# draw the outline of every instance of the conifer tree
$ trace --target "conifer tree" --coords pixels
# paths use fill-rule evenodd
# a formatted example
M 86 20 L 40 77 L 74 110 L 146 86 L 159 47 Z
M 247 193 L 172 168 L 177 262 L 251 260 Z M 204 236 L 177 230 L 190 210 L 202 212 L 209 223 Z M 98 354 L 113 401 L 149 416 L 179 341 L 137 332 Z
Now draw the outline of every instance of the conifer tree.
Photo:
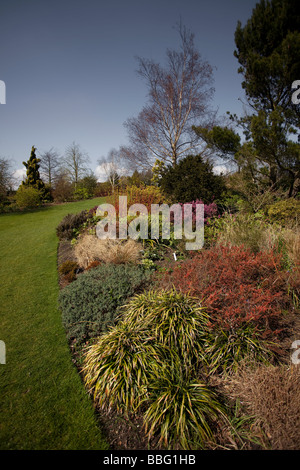
M 40 159 L 35 156 L 36 147 L 32 146 L 30 158 L 29 158 L 28 162 L 23 162 L 23 163 L 27 170 L 26 173 L 26 177 L 25 181 L 23 181 L 22 185 L 33 187 L 38 190 L 41 194 L 41 198 L 44 198 L 47 192 L 44 184 L 40 176 L 39 170 L 40 164 L 39 166 Z

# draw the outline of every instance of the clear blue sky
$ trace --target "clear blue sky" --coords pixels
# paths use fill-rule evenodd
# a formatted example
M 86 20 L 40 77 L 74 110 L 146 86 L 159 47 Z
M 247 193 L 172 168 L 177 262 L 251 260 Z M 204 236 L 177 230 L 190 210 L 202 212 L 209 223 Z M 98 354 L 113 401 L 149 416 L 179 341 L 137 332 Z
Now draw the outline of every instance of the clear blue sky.
M 180 20 L 195 34 L 195 43 L 202 56 L 214 67 L 215 88 L 214 105 L 222 116 L 227 110 L 241 114 L 242 106 L 238 98 L 243 96 L 241 85 L 241 76 L 237 73 L 238 63 L 234 55 L 234 34 L 238 20 L 245 24 L 257 2 L 256 0 L 80 0 L 0 0 L 0 79 L 6 83 L 6 104 L 0 106 L 0 156 L 11 160 L 16 170 L 23 168 L 22 161 L 28 160 L 32 145 L 36 146 L 38 154 L 55 147 L 62 155 L 67 147 L 74 141 L 89 154 L 91 162 L 90 167 L 95 170 L 98 158 L 106 156 L 110 149 L 128 143 L 126 131 L 123 125 L 126 119 L 137 115 L 146 102 L 146 87 L 136 73 L 137 64 L 135 57 L 140 56 L 164 63 L 166 48 L 177 49 L 179 45 L 179 37 L 173 26 Z

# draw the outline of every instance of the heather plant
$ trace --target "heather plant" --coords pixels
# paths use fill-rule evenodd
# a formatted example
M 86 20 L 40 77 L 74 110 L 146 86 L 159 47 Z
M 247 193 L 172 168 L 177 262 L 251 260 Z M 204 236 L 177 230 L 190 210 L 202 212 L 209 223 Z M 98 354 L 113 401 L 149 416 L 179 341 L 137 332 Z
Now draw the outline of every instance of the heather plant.
M 184 204 L 188 204 L 192 206 L 192 221 L 193 225 L 195 224 L 196 220 L 197 209 L 197 205 L 201 205 L 202 203 L 204 206 L 204 224 L 206 224 L 212 219 L 218 215 L 218 208 L 217 203 L 213 202 L 206 204 L 202 201 L 198 199 L 197 200 L 186 203 Z M 184 216 L 184 205 L 183 203 L 179 203 L 182 208 L 182 213 Z
M 67 214 L 59 224 L 56 229 L 56 233 L 59 239 L 66 239 L 70 240 L 74 238 L 80 228 L 89 219 L 90 215 L 86 209 L 77 214 Z
M 291 307 L 291 301 L 287 292 L 287 273 L 281 271 L 281 255 L 273 252 L 262 252 L 254 253 L 242 246 L 227 247 L 219 246 L 198 253 L 175 268 L 170 272 L 158 277 L 158 282 L 160 286 L 167 288 L 172 285 L 181 292 L 188 292 L 202 300 L 213 323 L 228 330 L 242 326 L 246 322 L 250 322 L 276 336 L 276 332 L 278 328 L 278 322 L 282 311 Z

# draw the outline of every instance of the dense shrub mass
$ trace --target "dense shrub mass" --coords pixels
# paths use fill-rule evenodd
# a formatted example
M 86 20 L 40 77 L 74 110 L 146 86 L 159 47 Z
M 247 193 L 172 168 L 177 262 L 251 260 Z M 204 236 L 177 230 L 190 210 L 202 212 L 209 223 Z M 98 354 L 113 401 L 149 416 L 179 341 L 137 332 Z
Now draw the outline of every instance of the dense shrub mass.
M 35 208 L 41 205 L 41 200 L 42 196 L 40 191 L 36 188 L 32 186 L 30 186 L 20 185 L 20 186 L 16 193 L 16 203 L 19 208 L 24 209 L 28 209 Z
M 225 188 L 222 176 L 214 174 L 211 164 L 204 161 L 201 155 L 189 155 L 182 159 L 175 167 L 169 166 L 162 174 L 159 184 L 163 192 L 175 202 L 179 202 L 183 203 L 201 198 L 206 203 L 208 203 L 214 199 L 220 199 L 225 190 Z
M 59 299 L 59 303 L 62 313 L 62 320 L 69 339 L 76 339 L 78 343 L 84 341 L 107 330 L 108 326 L 114 324 L 118 313 L 118 308 L 131 296 L 148 283 L 151 274 L 141 266 L 117 265 L 101 265 L 82 274 L 71 284 L 67 286 L 60 292 Z
M 260 252 L 255 254 L 241 246 L 231 247 L 224 247 L 220 246 L 197 253 L 193 258 L 182 263 L 170 273 L 166 273 L 163 282 L 165 286 L 173 285 L 179 290 L 202 298 L 213 323 L 228 330 L 241 327 L 247 322 L 251 322 L 258 327 L 275 331 L 277 327 L 277 321 L 281 312 L 290 305 L 290 300 L 287 294 L 287 288 L 284 276 L 280 271 L 281 257 L 271 252 Z
M 127 208 L 135 204 L 143 204 L 147 209 L 150 213 L 152 204 L 161 204 L 165 202 L 165 198 L 158 187 L 152 186 L 141 187 L 133 186 L 128 186 L 124 192 L 116 192 L 108 197 L 107 196 L 106 201 L 114 206 L 117 216 L 119 215 L 119 196 L 121 195 L 127 197 Z
M 59 239 L 73 239 L 75 231 L 79 229 L 88 219 L 88 218 L 92 216 L 88 211 L 82 211 L 77 214 L 67 214 L 59 224 L 56 229 L 56 233 Z
M 277 222 L 283 225 L 294 223 L 300 223 L 300 200 L 292 198 L 288 199 L 279 201 L 268 207 L 267 211 L 267 215 L 271 222 Z

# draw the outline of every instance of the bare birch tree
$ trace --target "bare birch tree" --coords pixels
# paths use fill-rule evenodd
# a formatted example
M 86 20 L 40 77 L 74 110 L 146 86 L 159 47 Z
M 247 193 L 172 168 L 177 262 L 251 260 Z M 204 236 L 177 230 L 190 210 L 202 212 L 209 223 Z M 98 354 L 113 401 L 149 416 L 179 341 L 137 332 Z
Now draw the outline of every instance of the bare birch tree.
M 112 189 L 113 194 L 118 185 L 120 176 L 124 174 L 124 168 L 121 168 L 122 164 L 121 161 L 120 152 L 115 149 L 111 149 L 108 153 L 107 158 L 103 157 L 98 160 L 98 164 L 104 172 L 107 178 L 107 180 L 110 184 Z
M 181 40 L 181 47 L 179 51 L 167 50 L 167 63 L 165 68 L 151 60 L 138 58 L 139 67 L 138 73 L 146 83 L 149 91 L 149 101 L 136 118 L 129 118 L 124 124 L 127 129 L 130 142 L 130 146 L 122 148 L 123 155 L 140 166 L 152 165 L 153 161 L 158 159 L 175 166 L 180 158 L 196 150 L 199 154 L 200 141 L 192 128 L 193 124 L 201 122 L 204 127 L 210 124 L 214 116 L 209 106 L 213 95 L 214 90 L 212 86 L 213 78 L 212 68 L 207 61 L 203 60 L 200 54 L 196 49 L 194 43 L 194 35 L 180 24 L 178 30 Z

